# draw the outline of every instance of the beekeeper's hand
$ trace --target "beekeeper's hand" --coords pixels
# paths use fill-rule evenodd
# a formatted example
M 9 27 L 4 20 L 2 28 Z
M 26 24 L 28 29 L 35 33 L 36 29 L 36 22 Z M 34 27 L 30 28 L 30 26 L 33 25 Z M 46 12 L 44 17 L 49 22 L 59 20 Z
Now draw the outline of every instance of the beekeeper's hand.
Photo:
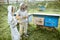
M 16 19 L 19 20 L 20 20 L 20 16 L 18 15 L 16 15 Z

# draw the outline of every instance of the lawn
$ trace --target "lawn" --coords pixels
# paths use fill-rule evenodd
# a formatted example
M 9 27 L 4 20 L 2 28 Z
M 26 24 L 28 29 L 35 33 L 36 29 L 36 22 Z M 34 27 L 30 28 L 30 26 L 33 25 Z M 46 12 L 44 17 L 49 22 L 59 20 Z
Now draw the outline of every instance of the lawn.
M 29 37 L 27 38 L 23 38 L 23 40 L 60 40 L 60 31 L 59 33 L 60 29 L 60 20 L 59 18 L 59 23 L 58 27 L 56 31 L 49 31 L 45 29 L 41 29 L 41 28 L 38 30 L 36 30 L 36 25 L 32 24 L 31 23 L 28 29 Z M 11 40 L 11 35 L 10 28 L 7 22 L 7 6 L 9 5 L 0 5 L 0 40 Z M 40 12 L 35 9 L 33 10 L 34 9 L 30 9 L 29 11 L 31 14 L 34 10 L 34 12 Z M 50 12 L 48 12 L 47 10 L 43 12 L 50 13 Z M 51 14 L 52 13 L 53 13 L 52 11 Z M 58 12 L 57 11 L 57 13 L 58 13 Z M 60 12 L 59 11 L 59 13 L 60 13 Z

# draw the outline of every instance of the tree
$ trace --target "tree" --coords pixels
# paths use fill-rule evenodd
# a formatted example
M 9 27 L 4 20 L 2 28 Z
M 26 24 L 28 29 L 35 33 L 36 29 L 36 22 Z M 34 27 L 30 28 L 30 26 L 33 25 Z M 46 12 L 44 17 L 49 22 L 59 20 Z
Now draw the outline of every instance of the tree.
M 9 4 L 9 0 L 7 0 L 8 5 Z

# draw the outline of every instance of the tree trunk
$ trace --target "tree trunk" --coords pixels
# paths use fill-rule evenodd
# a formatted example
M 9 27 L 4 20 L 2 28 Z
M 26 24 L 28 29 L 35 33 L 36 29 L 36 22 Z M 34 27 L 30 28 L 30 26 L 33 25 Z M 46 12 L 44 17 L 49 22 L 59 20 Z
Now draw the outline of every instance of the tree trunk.
M 9 0 L 7 0 L 7 4 L 9 4 Z

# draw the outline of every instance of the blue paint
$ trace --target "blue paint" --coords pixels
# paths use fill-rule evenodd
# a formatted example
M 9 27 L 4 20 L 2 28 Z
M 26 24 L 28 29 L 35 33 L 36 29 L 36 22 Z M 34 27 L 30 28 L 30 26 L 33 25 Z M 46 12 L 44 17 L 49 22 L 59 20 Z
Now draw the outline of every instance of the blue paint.
M 45 16 L 44 25 L 44 26 L 53 27 L 58 27 L 58 21 L 59 17 L 57 16 Z
M 39 6 L 39 9 L 43 11 L 45 10 L 45 6 Z
M 58 27 L 58 22 L 59 16 L 54 16 L 42 15 L 35 15 L 35 14 L 32 16 L 37 17 L 44 17 L 44 25 L 42 26 L 53 27 Z
M 29 15 L 28 20 L 28 22 L 32 22 L 32 19 L 33 15 Z

